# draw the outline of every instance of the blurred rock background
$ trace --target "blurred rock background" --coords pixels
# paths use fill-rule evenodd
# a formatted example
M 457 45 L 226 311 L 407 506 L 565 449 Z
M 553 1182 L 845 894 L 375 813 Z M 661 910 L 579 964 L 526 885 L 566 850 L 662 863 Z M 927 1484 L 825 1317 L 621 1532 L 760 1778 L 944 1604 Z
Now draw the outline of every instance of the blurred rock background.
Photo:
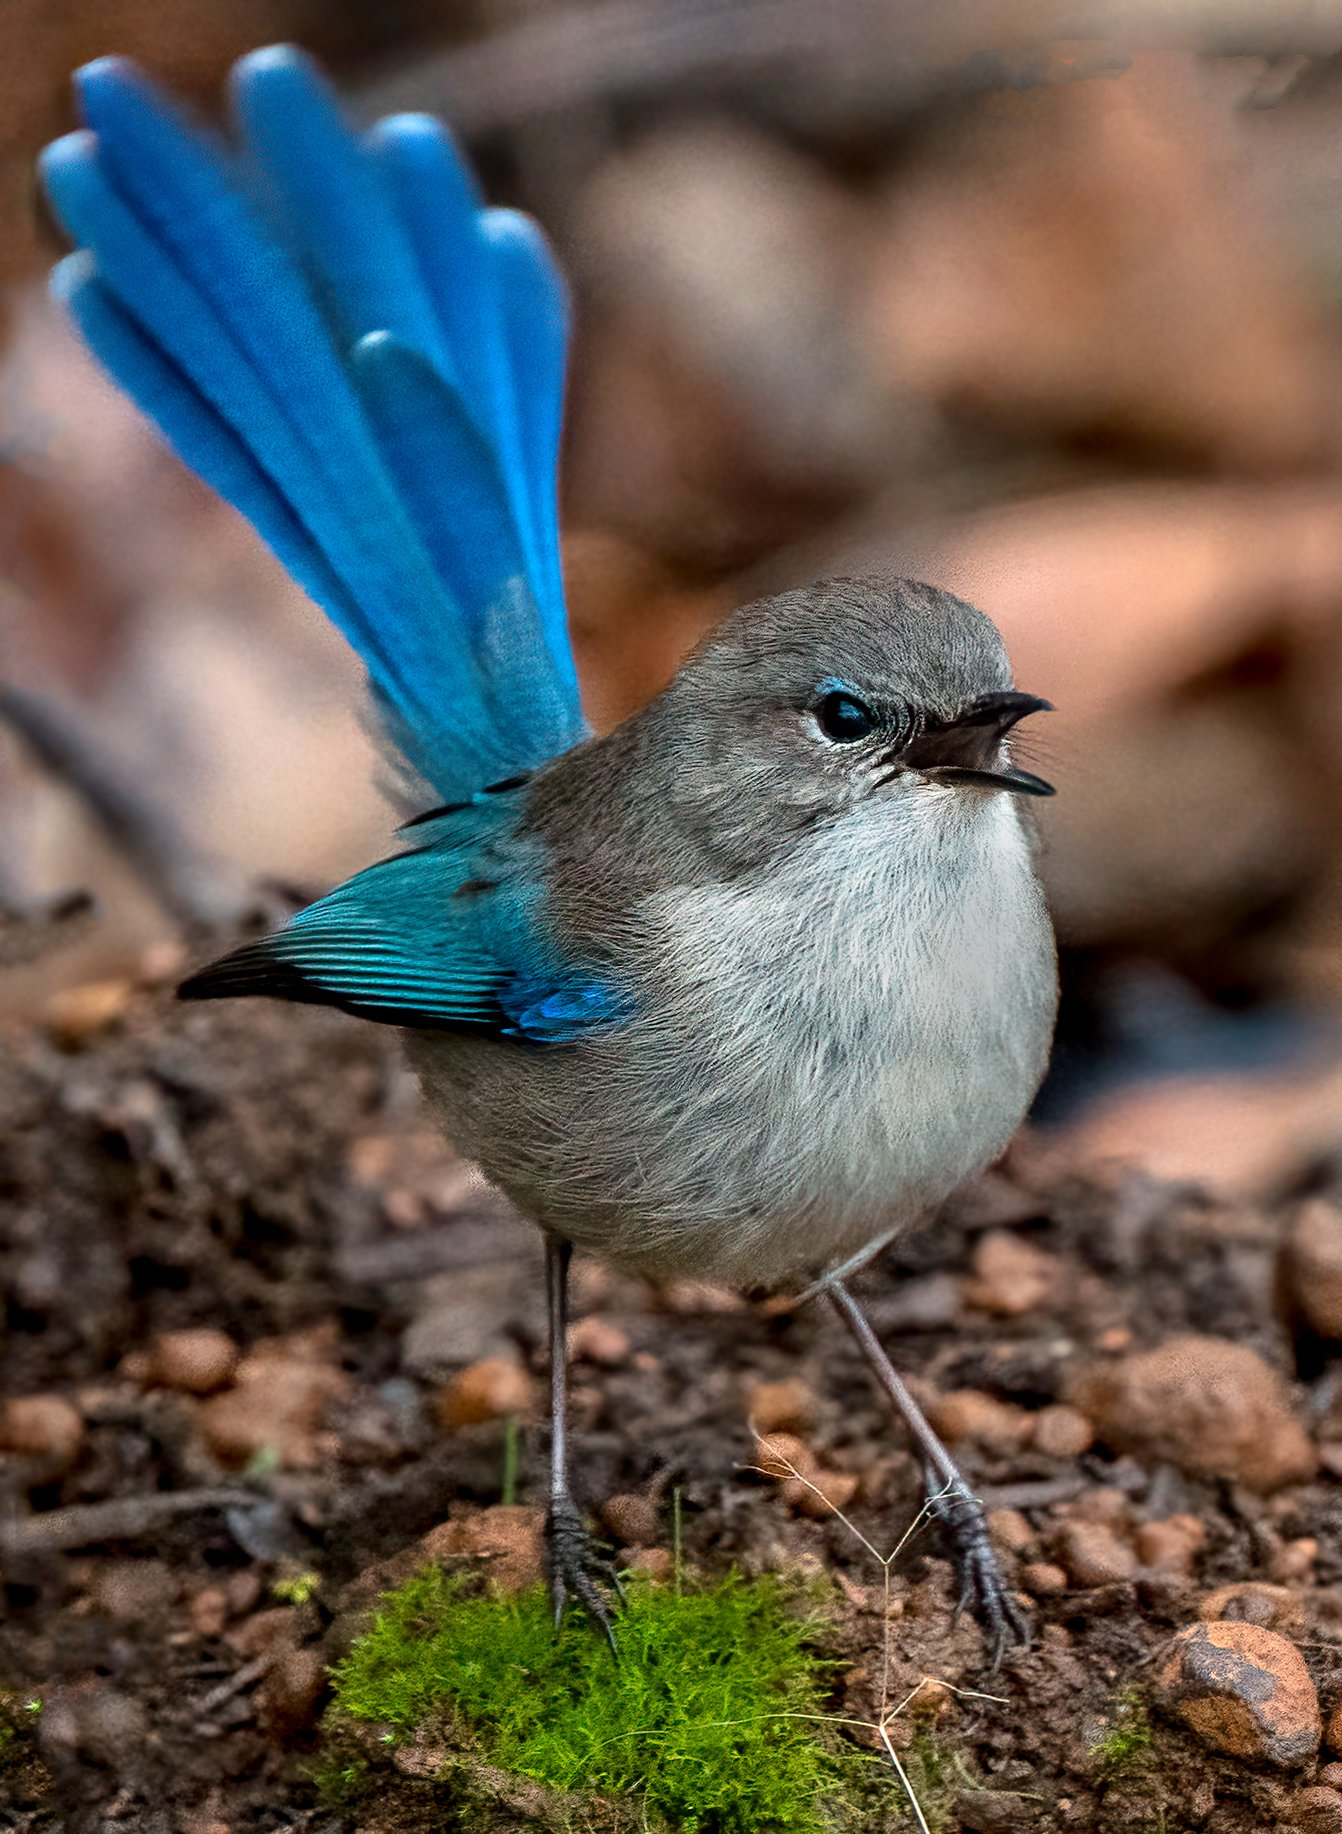
M 1263 7 L 1231 3 L 815 0 L 404 0 L 376 9 L 311 0 L 236 0 L 226 9 L 142 0 L 8 0 L 0 33 L 0 732 L 0 1011 L 30 1013 L 171 965 L 186 916 L 229 917 L 258 885 L 318 889 L 388 847 L 351 659 L 245 526 L 181 470 L 95 370 L 44 297 L 43 272 L 59 248 L 30 176 L 39 145 L 71 124 L 68 71 L 89 56 L 126 51 L 212 112 L 230 59 L 259 42 L 292 37 L 327 59 L 359 117 L 407 106 L 439 110 L 462 130 L 494 196 L 540 216 L 573 279 L 578 314 L 564 480 L 567 580 L 588 708 L 605 726 L 653 693 L 699 634 L 734 603 L 823 574 L 879 567 L 925 575 L 973 598 L 1003 627 L 1021 682 L 1058 703 L 1027 747 L 1061 792 L 1043 812 L 1045 870 L 1065 952 L 1067 998 L 1042 1152 L 1123 1158 L 1244 1189 L 1304 1185 L 1342 1151 L 1342 3 Z M 115 792 L 100 822 L 89 810 L 89 779 Z

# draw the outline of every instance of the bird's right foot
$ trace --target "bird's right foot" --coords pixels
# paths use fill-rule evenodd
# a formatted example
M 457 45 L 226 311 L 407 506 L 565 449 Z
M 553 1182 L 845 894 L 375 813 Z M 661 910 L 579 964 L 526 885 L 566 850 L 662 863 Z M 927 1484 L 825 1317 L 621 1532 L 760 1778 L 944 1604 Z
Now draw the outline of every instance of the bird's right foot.
M 927 1508 L 946 1538 L 961 1588 L 956 1615 L 968 1609 L 981 1625 L 990 1646 L 990 1670 L 997 1670 L 1008 1647 L 1027 1647 L 1030 1641 L 1030 1626 L 1000 1570 L 982 1505 L 962 1480 L 956 1485 L 939 1485 L 930 1471 L 927 1475 Z
M 605 1636 L 613 1654 L 619 1657 L 612 1620 L 612 1606 L 625 1604 L 624 1592 L 614 1563 L 610 1556 L 596 1543 L 572 1499 L 565 1497 L 551 1504 L 546 1530 L 549 1553 L 549 1582 L 556 1629 L 560 1624 L 570 1599 L 576 1601 Z

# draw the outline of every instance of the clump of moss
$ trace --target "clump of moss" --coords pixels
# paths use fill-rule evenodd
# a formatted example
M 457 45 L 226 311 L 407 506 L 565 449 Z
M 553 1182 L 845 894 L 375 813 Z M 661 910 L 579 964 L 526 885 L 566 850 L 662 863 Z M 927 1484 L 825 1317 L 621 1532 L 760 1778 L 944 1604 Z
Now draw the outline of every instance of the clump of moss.
M 814 1647 L 818 1621 L 778 1579 L 731 1576 L 714 1586 L 673 1590 L 635 1581 L 618 1625 L 620 1656 L 615 1662 L 603 1641 L 575 1621 L 556 1636 L 546 1596 L 539 1588 L 513 1600 L 470 1595 L 460 1578 L 432 1568 L 387 1597 L 380 1615 L 334 1674 L 337 1711 L 405 1733 L 444 1712 L 474 1741 L 483 1761 L 558 1790 L 634 1797 L 650 1823 L 723 1834 L 753 1834 L 770 1828 L 805 1834 L 829 1827 L 822 1800 L 840 1792 L 838 1741 L 823 1720 L 825 1660 Z
M 1130 1689 L 1119 1695 L 1113 1704 L 1111 1728 L 1091 1746 L 1090 1757 L 1101 1774 L 1113 1775 L 1128 1772 L 1140 1766 L 1146 1759 L 1153 1744 L 1153 1734 L 1145 1701 L 1138 1690 Z

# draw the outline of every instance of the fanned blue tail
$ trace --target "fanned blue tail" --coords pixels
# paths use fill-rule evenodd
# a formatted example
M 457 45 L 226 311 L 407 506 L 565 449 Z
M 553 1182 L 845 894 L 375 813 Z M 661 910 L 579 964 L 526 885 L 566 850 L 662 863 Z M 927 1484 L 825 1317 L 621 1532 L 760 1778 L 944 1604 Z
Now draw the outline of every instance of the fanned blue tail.
M 54 209 L 80 250 L 58 266 L 52 282 L 96 354 L 190 466 L 241 511 L 362 656 L 389 734 L 418 776 L 448 802 L 467 797 L 483 783 L 533 768 L 585 736 L 559 575 L 556 485 L 567 329 L 564 283 L 537 227 L 517 212 L 484 208 L 447 131 L 427 116 L 391 117 L 361 140 L 350 132 L 316 67 L 288 46 L 244 57 L 232 73 L 236 152 L 184 118 L 124 59 L 104 58 L 80 71 L 76 84 L 86 128 L 48 147 L 41 168 Z

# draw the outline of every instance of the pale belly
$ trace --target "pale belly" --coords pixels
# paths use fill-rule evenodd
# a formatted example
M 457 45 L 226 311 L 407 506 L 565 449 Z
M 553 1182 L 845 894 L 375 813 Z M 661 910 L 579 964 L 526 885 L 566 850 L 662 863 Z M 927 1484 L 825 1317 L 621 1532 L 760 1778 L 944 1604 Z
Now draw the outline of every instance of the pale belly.
M 644 913 L 658 980 L 647 987 L 639 1018 L 601 1042 L 551 1053 L 415 1039 L 411 1053 L 449 1133 L 531 1217 L 582 1247 L 659 1275 L 691 1275 L 732 1284 L 772 1283 L 828 1268 L 918 1219 L 1006 1146 L 1043 1076 L 1055 1007 L 1054 943 L 1015 817 L 984 834 L 994 870 L 973 861 L 954 885 L 933 873 L 891 875 L 878 854 L 839 882 L 829 906 L 817 901 L 808 861 L 763 889 L 711 887 Z

